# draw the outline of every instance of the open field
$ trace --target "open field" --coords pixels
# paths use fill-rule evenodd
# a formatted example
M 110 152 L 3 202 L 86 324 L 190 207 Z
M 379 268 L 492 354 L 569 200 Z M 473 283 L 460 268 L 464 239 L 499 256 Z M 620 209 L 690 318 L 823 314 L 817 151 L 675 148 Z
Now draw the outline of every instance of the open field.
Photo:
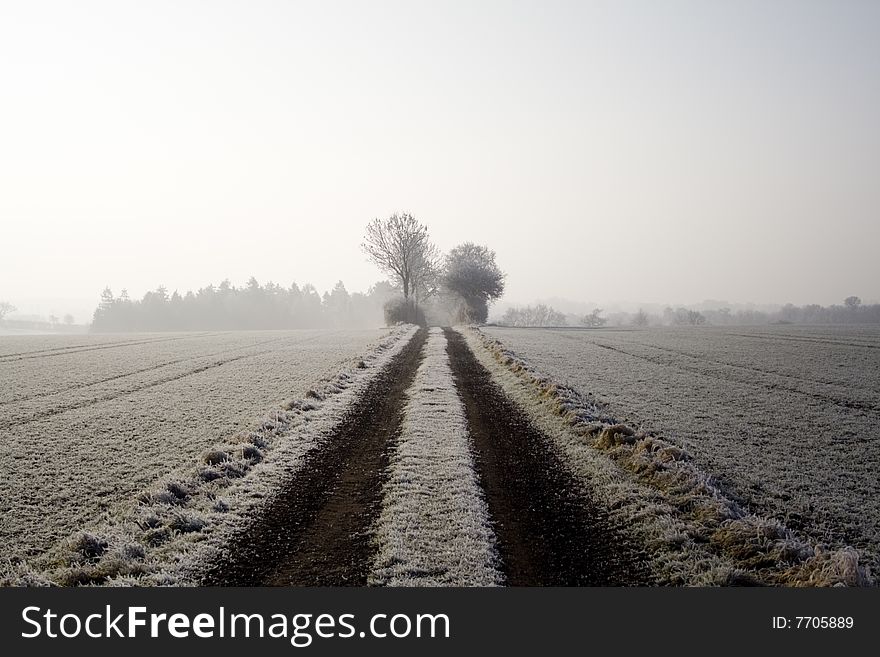
M 470 328 L 428 330 L 408 325 L 381 331 L 300 331 L 18 338 L 0 341 L 0 374 L 7 383 L 0 394 L 0 501 L 1 581 L 11 585 L 369 585 L 440 586 L 505 585 L 868 585 L 877 559 L 876 432 L 879 335 L 868 331 L 737 330 L 639 331 Z
M 0 339 L 0 436 L 0 504 L 0 549 L 6 558 L 35 555 L 78 529 L 97 522 L 103 513 L 134 500 L 134 495 L 179 469 L 193 466 L 201 452 L 254 425 L 290 399 L 303 397 L 309 389 L 355 363 L 389 331 L 301 331 L 182 334 L 134 334 L 107 336 L 23 337 Z
M 880 500 L 877 495 L 877 474 L 880 469 L 880 331 L 871 328 L 774 326 L 761 328 L 713 328 L 642 330 L 523 329 L 485 328 L 483 333 L 496 339 L 541 374 L 578 391 L 615 420 L 655 433 L 683 448 L 693 457 L 696 468 L 712 476 L 726 494 L 754 513 L 783 522 L 791 530 L 833 547 L 855 546 L 877 573 L 880 562 Z

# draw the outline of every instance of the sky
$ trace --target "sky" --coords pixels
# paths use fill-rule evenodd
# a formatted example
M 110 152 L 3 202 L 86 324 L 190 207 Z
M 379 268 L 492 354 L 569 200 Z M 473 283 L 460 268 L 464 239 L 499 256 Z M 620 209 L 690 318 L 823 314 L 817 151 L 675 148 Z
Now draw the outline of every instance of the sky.
M 105 285 L 137 297 L 161 284 L 184 292 L 226 279 L 313 283 L 322 291 L 342 279 L 350 291 L 364 290 L 382 276 L 359 249 L 365 225 L 374 218 L 406 210 L 427 225 L 441 250 L 469 240 L 490 246 L 507 276 L 507 303 L 554 297 L 597 302 L 695 303 L 707 299 L 762 303 L 839 303 L 849 294 L 880 301 L 880 128 L 880 3 L 864 1 L 616 2 L 184 2 L 34 2 L 0 2 L 0 296 L 25 312 L 73 314 L 85 322 Z

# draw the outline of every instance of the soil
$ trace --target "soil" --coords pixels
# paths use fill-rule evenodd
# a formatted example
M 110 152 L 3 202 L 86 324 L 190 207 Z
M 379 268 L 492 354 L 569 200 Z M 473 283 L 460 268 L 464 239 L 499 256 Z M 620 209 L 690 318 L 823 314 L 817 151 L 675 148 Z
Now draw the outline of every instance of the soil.
M 223 560 L 210 569 L 204 581 L 208 585 L 243 586 L 365 586 L 373 562 L 372 527 L 378 517 L 391 447 L 400 433 L 406 390 L 412 385 L 428 333 L 421 329 L 410 342 L 374 380 L 326 442 L 310 452 L 305 463 L 259 515 L 234 537 Z
M 554 452 L 549 438 L 533 426 L 525 414 L 493 381 L 489 372 L 477 361 L 461 335 L 446 328 L 451 368 L 465 407 L 478 475 L 484 492 L 496 535 L 506 584 L 517 586 L 649 585 L 643 554 L 630 543 Z
M 365 586 L 376 554 L 372 532 L 380 512 L 390 453 L 400 434 L 407 389 L 413 384 L 428 333 L 423 328 L 374 380 L 336 429 L 306 457 L 306 462 L 247 526 L 234 536 L 221 560 L 210 569 L 202 583 L 209 585 L 242 586 Z M 506 584 L 532 586 L 615 585 L 649 584 L 643 556 L 625 537 L 554 452 L 550 439 L 532 425 L 526 415 L 493 381 L 489 372 L 478 362 L 460 334 L 446 328 L 447 347 L 454 378 L 465 407 L 477 473 L 487 501 Z

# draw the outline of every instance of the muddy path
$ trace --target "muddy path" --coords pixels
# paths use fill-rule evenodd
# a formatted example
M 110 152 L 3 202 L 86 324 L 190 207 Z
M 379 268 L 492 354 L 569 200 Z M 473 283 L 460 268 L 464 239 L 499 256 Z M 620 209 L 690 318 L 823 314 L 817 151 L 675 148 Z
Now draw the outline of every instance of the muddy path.
M 493 522 L 506 583 L 510 585 L 540 586 L 611 585 L 637 585 L 649 583 L 639 550 L 627 542 L 598 504 L 591 500 L 551 448 L 549 439 L 532 425 L 523 411 L 510 400 L 491 379 L 491 375 L 475 358 L 461 335 L 450 329 L 445 329 L 451 366 L 464 406 L 475 453 L 475 464 Z
M 225 558 L 210 569 L 203 582 L 207 585 L 246 586 L 365 586 L 374 556 L 370 530 L 379 514 L 391 446 L 400 430 L 406 390 L 410 387 L 421 359 L 427 332 L 423 328 L 371 383 L 350 412 L 324 443 L 309 454 L 304 465 L 265 509 L 232 540 Z

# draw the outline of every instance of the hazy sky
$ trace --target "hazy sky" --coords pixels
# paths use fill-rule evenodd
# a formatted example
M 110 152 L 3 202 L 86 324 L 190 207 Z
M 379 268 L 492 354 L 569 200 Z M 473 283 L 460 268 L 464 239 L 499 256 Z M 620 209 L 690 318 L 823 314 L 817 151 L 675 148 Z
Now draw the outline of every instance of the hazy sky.
M 834 303 L 851 294 L 880 299 L 880 2 L 399 2 L 113 2 L 0 2 L 0 298 L 45 313 L 92 307 L 105 284 L 138 296 L 160 284 L 181 291 L 225 279 L 313 283 L 322 291 L 342 279 L 350 290 L 364 289 L 380 276 L 359 250 L 364 226 L 372 218 L 405 209 L 427 224 L 442 250 L 468 239 L 491 246 L 509 277 L 507 300 L 528 301 L 541 297 L 687 303 L 709 298 L 757 302 Z

